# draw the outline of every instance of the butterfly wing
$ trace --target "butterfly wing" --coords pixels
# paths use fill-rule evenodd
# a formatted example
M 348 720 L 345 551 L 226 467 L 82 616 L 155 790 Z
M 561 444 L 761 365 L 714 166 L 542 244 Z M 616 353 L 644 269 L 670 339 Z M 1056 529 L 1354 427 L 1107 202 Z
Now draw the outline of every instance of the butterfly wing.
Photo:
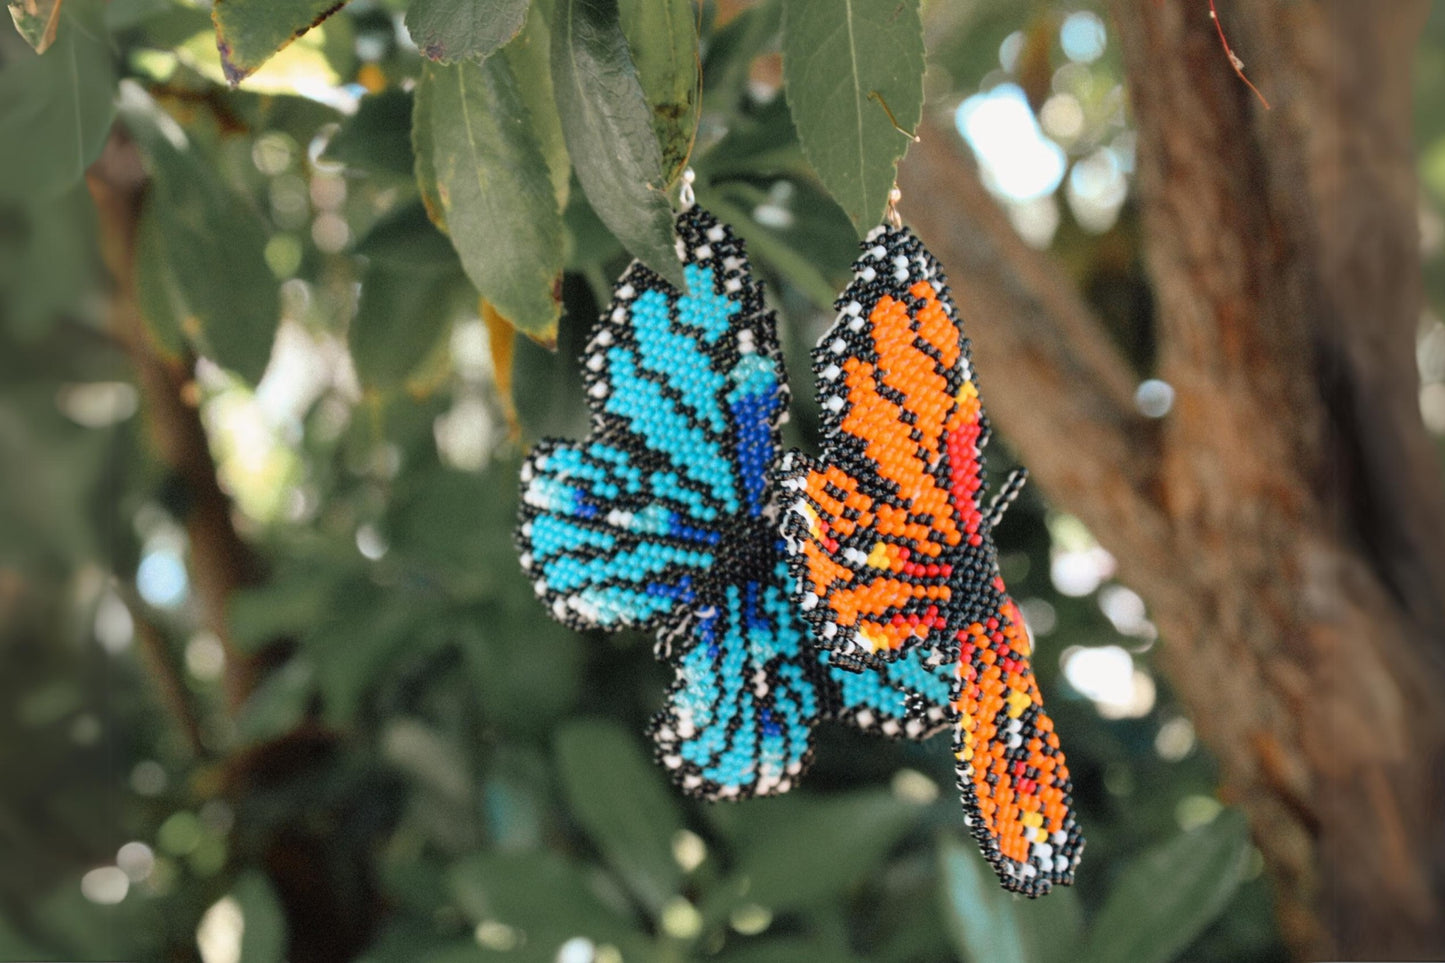
M 1030 664 L 1032 644 L 1021 612 L 1005 592 L 1001 579 L 995 579 L 992 589 L 978 604 L 983 617 L 967 623 L 961 634 L 960 664 L 961 681 L 955 747 L 959 785 L 972 832 L 1006 888 L 1032 896 L 1044 894 L 1055 884 L 1070 885 L 1084 842 L 1072 805 L 1070 773 L 1051 720 L 1043 709 L 1042 698 Z
M 773 469 L 788 398 L 771 313 L 763 311 L 761 291 L 751 277 L 742 243 L 710 215 L 696 207 L 677 218 L 678 251 L 689 286 L 683 294 L 637 262 L 621 277 L 584 356 L 584 382 L 592 417 L 592 436 L 582 443 L 543 442 L 524 466 L 523 517 L 519 538 L 524 564 L 553 615 L 576 627 L 652 629 L 678 675 L 665 707 L 652 727 L 660 758 L 687 791 L 712 799 L 784 791 L 805 767 L 817 708 L 816 677 L 805 667 L 804 631 L 789 609 L 786 570 L 778 545 Z
M 909 232 L 872 232 L 851 283 L 837 301 L 838 318 L 813 353 L 826 449 L 822 465 L 793 453 L 784 462 L 785 485 L 797 496 L 786 529 L 801 590 L 800 603 L 816 626 L 819 644 L 835 651 L 835 662 L 846 666 L 891 659 L 914 647 L 943 652 L 952 648 L 944 616 L 953 595 L 974 573 L 956 572 L 949 558 L 961 544 L 978 539 L 982 520 L 974 497 L 983 479 L 955 479 L 948 445 L 958 434 L 971 375 L 959 325 L 936 260 Z M 955 482 L 965 487 L 967 498 L 955 499 Z
M 832 664 L 827 652 L 819 653 L 819 668 L 824 677 L 825 716 L 865 731 L 920 741 L 952 726 L 954 718 L 953 700 L 956 672 L 954 664 L 936 664 L 922 649 L 914 649 L 892 661 L 866 665 L 860 670 L 842 668 Z
M 840 318 L 814 354 L 824 415 L 824 453 L 817 463 L 793 456 L 784 480 L 795 500 L 785 528 L 802 605 L 810 608 L 821 643 L 833 647 L 832 661 L 876 674 L 882 658 L 886 672 L 913 658 L 925 669 L 933 652 L 952 663 L 951 710 L 960 790 L 971 830 L 1006 888 L 1034 896 L 1071 880 L 1083 843 L 1072 806 L 1068 769 L 1029 663 L 1033 651 L 1022 616 L 1005 591 L 981 497 L 988 426 L 972 371 L 969 348 L 939 265 L 908 230 L 881 228 L 871 234 L 853 284 L 839 301 Z
M 758 453 L 734 442 L 739 426 L 729 394 L 738 393 L 734 378 L 745 349 L 751 346 L 753 367 L 771 363 L 759 354 L 758 329 L 771 330 L 771 317 L 761 316 L 761 291 L 751 279 L 741 243 L 707 213 L 696 209 L 678 217 L 678 249 L 690 287 L 686 296 L 636 261 L 618 282 L 583 356 L 584 382 L 593 425 L 592 437 L 581 443 L 543 440 L 524 464 L 519 550 L 537 591 L 554 616 L 576 628 L 658 628 L 683 616 L 718 558 L 727 524 L 749 498 L 760 499 L 760 471 L 736 459 Z M 776 411 L 742 412 L 754 434 Z
M 577 629 L 653 628 L 697 600 L 699 586 L 717 556 L 721 536 L 716 527 L 697 523 L 697 504 L 671 473 L 657 469 L 626 439 L 603 434 L 581 444 L 544 440 L 529 456 L 522 467 L 522 521 L 518 534 L 523 569 L 533 578 L 535 591 L 555 618 Z
M 796 617 L 786 585 L 786 564 L 774 548 L 772 572 L 760 571 L 764 579 L 730 580 L 714 603 L 697 611 L 677 631 L 676 677 L 663 710 L 654 719 L 652 730 L 661 764 L 672 772 L 684 791 L 707 799 L 732 798 L 787 792 L 810 761 L 812 725 L 820 710 L 816 679 L 806 661 L 811 655 L 806 625 Z

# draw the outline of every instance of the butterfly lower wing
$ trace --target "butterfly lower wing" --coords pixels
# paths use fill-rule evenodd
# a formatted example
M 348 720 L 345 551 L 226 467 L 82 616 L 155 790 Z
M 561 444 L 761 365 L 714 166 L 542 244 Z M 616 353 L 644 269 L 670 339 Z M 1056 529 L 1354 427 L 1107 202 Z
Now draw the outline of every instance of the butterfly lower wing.
M 787 530 L 801 587 L 800 602 L 818 627 L 819 644 L 837 651 L 840 665 L 893 658 L 910 648 L 948 649 L 943 613 L 960 578 L 947 558 L 952 548 L 977 537 L 982 518 L 974 503 L 954 499 L 955 477 L 947 440 L 956 437 L 971 375 L 960 329 L 935 259 L 908 231 L 879 231 L 872 233 L 855 268 L 855 278 L 837 302 L 839 317 L 813 353 L 824 439 L 823 468 L 796 456 L 784 466 L 785 483 L 795 497 Z M 975 476 L 973 495 L 983 481 Z
M 774 569 L 764 581 L 731 582 L 711 605 L 704 607 L 676 630 L 671 641 L 676 679 L 664 707 L 651 726 L 660 761 L 687 793 L 707 799 L 734 799 L 786 792 L 804 772 L 811 758 L 812 726 L 820 711 L 816 679 L 806 662 L 811 654 L 806 627 L 796 617 L 782 580 L 782 559 L 775 556 Z
M 890 662 L 869 664 L 858 670 L 841 668 L 831 663 L 827 652 L 819 653 L 819 670 L 824 674 L 825 716 L 864 731 L 921 741 L 954 725 L 955 713 L 952 705 L 956 671 L 952 662 L 938 664 L 923 650 L 915 649 Z
M 970 623 L 963 629 L 960 664 L 962 673 L 955 747 L 960 789 L 975 837 L 1006 888 L 1032 896 L 1044 894 L 1055 884 L 1070 885 L 1084 843 L 1072 805 L 1069 770 L 1051 719 L 1045 712 L 1030 662 L 1031 644 L 1022 615 L 997 581 L 997 611 L 985 620 Z

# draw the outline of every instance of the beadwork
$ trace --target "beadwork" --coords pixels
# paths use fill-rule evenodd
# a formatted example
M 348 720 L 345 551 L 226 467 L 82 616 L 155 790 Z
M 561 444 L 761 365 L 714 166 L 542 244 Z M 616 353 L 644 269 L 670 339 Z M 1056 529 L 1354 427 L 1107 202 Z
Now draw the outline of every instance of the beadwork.
M 690 290 L 685 295 L 636 262 L 620 278 L 583 357 L 584 383 L 592 417 L 592 433 L 585 442 L 542 441 L 524 463 L 518 543 L 522 564 L 552 616 L 577 629 L 651 629 L 677 677 L 651 729 L 659 759 L 686 792 L 708 799 L 784 792 L 794 784 L 809 762 L 813 725 L 825 717 L 894 735 L 920 739 L 948 725 L 951 672 L 908 657 L 876 672 L 855 674 L 824 664 L 791 600 L 791 582 L 779 532 L 775 472 L 787 393 L 773 315 L 764 311 L 761 288 L 751 277 L 743 247 L 728 228 L 695 207 L 677 217 L 678 252 Z
M 907 661 L 956 665 L 951 705 L 958 779 L 968 824 L 1006 888 L 1033 896 L 1070 882 L 1084 843 L 1072 810 L 1068 769 L 1030 667 L 1031 643 L 1022 617 L 1000 579 L 990 526 L 1018 486 L 1005 484 L 997 504 L 985 512 L 981 499 L 988 428 L 971 365 L 969 346 L 938 262 L 906 228 L 879 227 L 867 236 L 853 281 L 836 302 L 839 317 L 812 353 L 823 426 L 823 458 L 817 463 L 794 451 L 784 458 L 782 484 L 791 496 L 783 527 L 799 604 L 821 649 L 841 668 L 872 672 Z

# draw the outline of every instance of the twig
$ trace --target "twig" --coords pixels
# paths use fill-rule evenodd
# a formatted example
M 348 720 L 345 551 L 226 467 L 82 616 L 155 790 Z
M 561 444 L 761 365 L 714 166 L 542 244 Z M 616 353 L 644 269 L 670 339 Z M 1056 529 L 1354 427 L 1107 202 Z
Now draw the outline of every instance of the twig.
M 130 585 L 118 580 L 115 588 L 131 615 L 138 652 L 151 677 L 159 688 L 162 701 L 178 725 L 193 755 L 198 759 L 206 756 L 199 714 L 187 688 L 178 659 L 167 639 L 151 617 L 149 608 Z
M 1272 109 L 1268 101 L 1259 89 L 1250 80 L 1245 74 L 1243 61 L 1235 54 L 1227 40 L 1215 6 L 1215 0 L 1208 0 L 1210 9 L 1210 17 L 1215 26 L 1222 46 L 1233 68 L 1238 76 L 1258 98 L 1267 110 Z
M 234 711 L 245 701 L 267 668 L 269 653 L 250 654 L 232 646 L 225 610 L 235 589 L 261 581 L 262 563 L 232 525 L 230 499 L 220 488 L 199 409 L 188 400 L 194 388 L 187 361 L 164 358 L 153 349 L 142 321 L 134 287 L 135 238 L 148 181 L 136 147 L 117 126 L 100 157 L 87 173 L 87 182 L 99 213 L 101 254 L 115 282 L 111 297 L 110 331 L 125 347 L 136 369 L 147 419 L 161 459 L 183 485 L 188 498 L 185 524 L 190 544 L 190 574 L 204 623 L 220 638 L 227 654 L 224 682 L 228 707 Z
M 901 126 L 883 96 L 877 90 L 869 90 L 868 99 L 876 101 L 882 108 L 886 114 L 890 123 L 896 131 L 915 143 L 921 140 L 920 136 L 908 130 Z

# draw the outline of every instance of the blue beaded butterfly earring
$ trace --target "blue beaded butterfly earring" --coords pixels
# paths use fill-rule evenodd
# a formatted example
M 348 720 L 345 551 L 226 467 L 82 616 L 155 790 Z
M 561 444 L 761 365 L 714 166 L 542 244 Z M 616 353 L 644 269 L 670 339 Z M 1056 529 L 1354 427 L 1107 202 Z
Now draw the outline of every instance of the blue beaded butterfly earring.
M 920 739 L 948 725 L 952 668 L 932 668 L 916 653 L 862 674 L 827 665 L 796 609 L 781 537 L 775 471 L 788 395 L 773 313 L 764 309 L 761 285 L 752 278 L 743 245 L 728 227 L 694 204 L 688 177 L 675 227 L 689 292 L 682 293 L 637 261 L 619 279 L 582 359 L 592 434 L 582 442 L 544 440 L 535 447 L 522 468 L 521 516 L 517 538 L 522 564 L 551 615 L 576 629 L 640 629 L 656 632 L 658 655 L 670 663 L 677 676 L 651 729 L 659 760 L 686 793 L 712 800 L 786 792 L 810 763 L 812 728 L 823 717 L 890 734 Z
M 926 662 L 947 662 L 954 684 L 950 701 L 957 772 L 967 823 L 1005 888 L 1035 897 L 1070 881 L 1084 844 L 1072 806 L 1069 772 L 1031 667 L 1032 642 L 1022 615 L 1005 590 L 992 537 L 993 528 L 1021 483 L 1021 474 L 1007 481 L 985 507 L 983 452 L 989 433 L 963 328 L 939 262 L 890 210 L 890 222 L 869 233 L 852 282 L 836 301 L 837 320 L 812 353 L 823 426 L 822 458 L 816 462 L 794 451 L 784 461 L 784 487 L 790 502 L 784 529 L 797 583 L 796 598 L 830 663 L 871 674 L 921 654 Z

